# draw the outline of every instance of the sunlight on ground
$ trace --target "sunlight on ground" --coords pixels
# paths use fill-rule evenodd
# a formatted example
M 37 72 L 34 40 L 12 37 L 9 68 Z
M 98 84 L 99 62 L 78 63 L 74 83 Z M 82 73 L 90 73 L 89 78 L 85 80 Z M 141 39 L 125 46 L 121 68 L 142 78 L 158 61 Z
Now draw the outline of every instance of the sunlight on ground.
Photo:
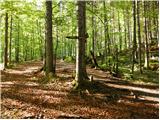
M 68 93 L 65 92 L 52 90 L 44 90 L 38 89 L 34 88 L 36 89 L 32 88 L 27 88 L 29 89 L 23 89 L 18 91 L 19 93 L 24 94 L 28 94 L 41 95 L 39 94 L 47 95 L 51 95 L 49 96 L 55 95 L 64 96 Z
M 149 96 L 141 96 L 140 100 L 141 99 L 145 99 L 146 100 L 159 102 L 159 98 L 157 98 Z
M 0 63 L 0 70 L 3 70 L 4 68 L 4 63 Z
M 108 83 L 105 85 L 116 88 L 120 88 L 132 90 L 134 91 L 134 90 L 143 92 L 155 94 L 159 94 L 159 91 L 157 90 L 144 88 L 136 87 L 125 85 L 120 85 Z
M 29 67 L 23 72 L 29 73 L 33 72 L 33 71 L 38 69 L 40 67 Z
M 32 73 L 33 71 L 38 69 L 40 67 L 27 67 L 29 68 L 25 68 L 23 71 L 12 69 L 5 70 L 9 73 L 16 74 L 20 74 L 18 75 L 23 74 Z
M 30 86 L 38 86 L 38 84 L 34 82 L 26 82 L 25 85 Z
M 0 86 L 2 89 L 2 85 L 4 87 L 11 87 L 9 86 L 15 84 L 12 82 L 0 82 Z
M 119 78 L 112 78 L 107 72 L 103 72 L 99 70 L 88 68 L 89 75 L 93 75 L 95 81 L 102 82 L 100 89 L 104 87 L 105 89 L 101 91 L 93 93 L 87 91 L 83 92 L 82 96 L 77 95 L 70 93 L 71 87 L 72 87 L 73 71 L 74 65 L 69 63 L 63 64 L 58 63 L 57 70 L 57 77 L 48 83 L 44 84 L 39 84 L 38 80 L 42 77 L 41 73 L 33 74 L 40 68 L 41 64 L 32 64 L 29 63 L 20 65 L 11 69 L 6 69 L 3 73 L 2 71 L 4 82 L 1 82 L 2 92 L 2 105 L 3 109 L 2 113 L 4 118 L 23 118 L 27 116 L 34 116 L 42 114 L 47 118 L 59 118 L 59 116 L 80 115 L 85 117 L 83 118 L 123 118 L 153 118 L 152 115 L 157 117 L 159 101 L 158 94 L 158 87 L 151 87 L 134 85 L 127 82 L 123 81 Z M 134 95 L 138 95 L 138 99 L 136 99 Z M 133 95 L 130 95 L 130 91 L 132 91 Z M 12 82 L 6 82 L 10 80 Z M 127 91 L 125 90 L 122 89 L 127 89 Z M 134 116 L 130 115 L 134 114 Z

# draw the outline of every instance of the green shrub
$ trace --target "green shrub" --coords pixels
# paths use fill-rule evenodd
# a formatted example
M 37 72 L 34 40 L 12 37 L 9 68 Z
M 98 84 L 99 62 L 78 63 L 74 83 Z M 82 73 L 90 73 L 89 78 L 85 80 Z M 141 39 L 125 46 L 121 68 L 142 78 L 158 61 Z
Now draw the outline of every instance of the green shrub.
M 101 64 L 98 66 L 102 69 L 106 69 L 107 67 L 107 65 L 105 64 Z
M 68 56 L 66 57 L 65 57 L 64 61 L 67 62 L 74 62 L 74 60 L 72 56 Z

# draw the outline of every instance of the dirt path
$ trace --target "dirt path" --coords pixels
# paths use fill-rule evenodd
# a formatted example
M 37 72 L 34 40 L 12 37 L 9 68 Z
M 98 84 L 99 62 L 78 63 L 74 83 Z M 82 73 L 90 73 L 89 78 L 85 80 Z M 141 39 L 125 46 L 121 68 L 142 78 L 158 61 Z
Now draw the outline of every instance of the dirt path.
M 42 62 L 30 62 L 23 64 L 21 64 L 16 67 L 1 72 L 2 79 L 1 82 L 1 118 L 104 118 L 108 119 L 127 118 L 159 118 L 159 101 L 158 97 L 159 95 L 159 91 L 158 86 L 142 85 L 134 84 L 115 78 L 111 76 L 106 72 L 89 68 L 88 67 L 87 71 L 89 75 L 93 75 L 95 83 L 94 90 L 93 92 L 86 90 L 81 96 L 77 94 L 71 92 L 73 76 L 73 72 L 75 69 L 75 65 L 70 63 L 65 63 L 62 61 L 58 61 L 57 66 L 57 78 L 53 81 L 47 84 L 42 84 L 39 82 L 43 80 L 43 73 L 35 74 L 33 73 L 42 66 Z

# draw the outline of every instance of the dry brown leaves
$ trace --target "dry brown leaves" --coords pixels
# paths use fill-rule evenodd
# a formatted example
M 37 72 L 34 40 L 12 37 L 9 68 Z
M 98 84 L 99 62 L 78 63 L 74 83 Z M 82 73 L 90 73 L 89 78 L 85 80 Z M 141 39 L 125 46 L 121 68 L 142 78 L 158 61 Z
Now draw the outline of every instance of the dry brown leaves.
M 72 88 L 73 73 L 75 69 L 75 65 L 58 61 L 57 66 L 57 78 L 55 78 L 50 82 L 46 84 L 39 84 L 39 79 L 43 78 L 43 73 L 34 74 L 35 71 L 41 67 L 42 63 L 40 62 L 29 62 L 25 64 L 21 64 L 16 67 L 12 69 L 8 69 L 2 72 L 2 79 L 1 86 L 2 90 L 1 111 L 1 118 L 7 119 L 8 118 L 64 118 L 104 118 L 109 119 L 126 118 L 158 118 L 159 111 L 158 107 L 159 103 L 157 102 L 158 96 L 158 88 L 156 87 L 152 89 L 144 86 L 137 86 L 126 83 L 118 79 L 112 77 L 105 72 L 88 68 L 87 73 L 94 75 L 94 80 L 98 81 L 102 84 L 96 85 L 99 87 L 93 92 L 86 90 L 83 96 L 71 92 Z M 133 97 L 138 94 L 137 98 Z

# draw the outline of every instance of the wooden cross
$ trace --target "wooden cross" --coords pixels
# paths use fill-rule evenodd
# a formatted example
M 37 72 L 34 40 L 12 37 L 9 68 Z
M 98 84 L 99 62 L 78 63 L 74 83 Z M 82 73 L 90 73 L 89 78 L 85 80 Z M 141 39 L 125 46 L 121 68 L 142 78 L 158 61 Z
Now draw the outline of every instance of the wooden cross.
M 84 37 L 72 36 L 66 36 L 66 38 L 71 39 L 77 39 L 88 38 L 89 36 L 87 32 Z

